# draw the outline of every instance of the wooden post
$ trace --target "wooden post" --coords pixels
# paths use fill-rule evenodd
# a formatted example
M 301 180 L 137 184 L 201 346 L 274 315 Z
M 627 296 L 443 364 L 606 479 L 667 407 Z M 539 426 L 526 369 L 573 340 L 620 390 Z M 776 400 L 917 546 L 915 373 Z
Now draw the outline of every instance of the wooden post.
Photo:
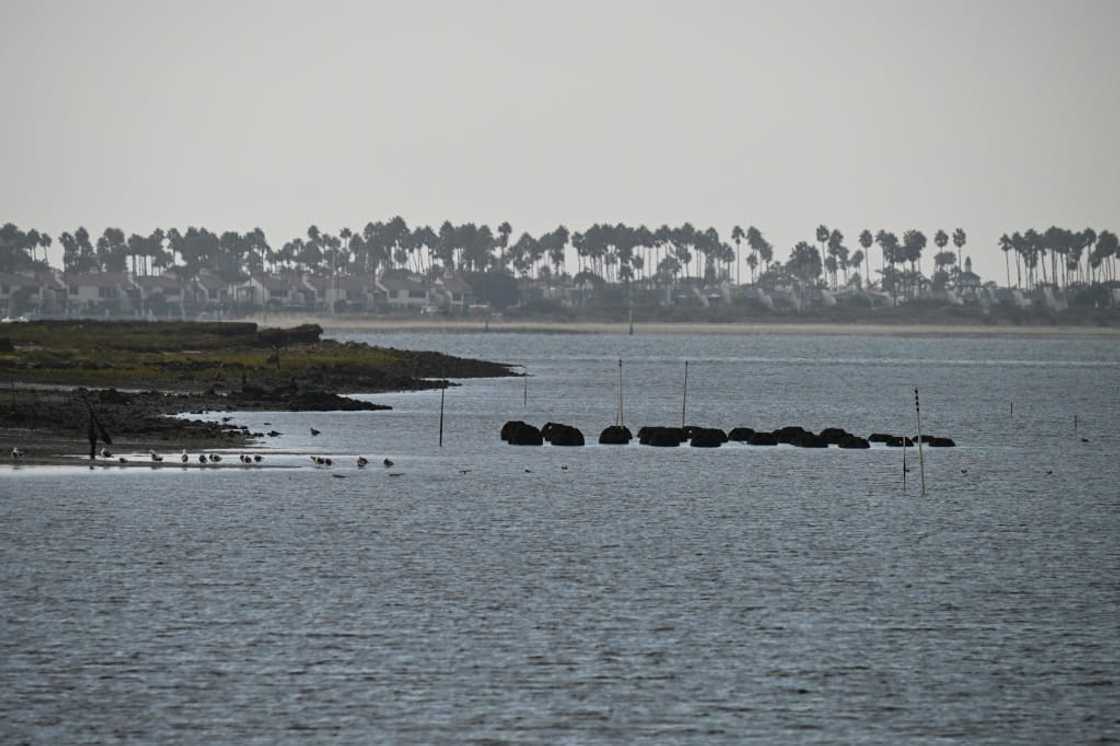
M 924 497 L 926 493 L 924 467 L 924 460 L 922 444 L 922 432 L 920 414 L 920 406 L 918 389 L 914 388 L 915 400 L 915 406 L 917 421 L 917 425 L 918 443 L 917 443 L 920 465 L 921 493 Z
M 681 427 L 682 431 L 685 427 L 687 400 L 688 376 L 688 362 L 686 359 L 684 366 L 684 381 L 682 401 Z

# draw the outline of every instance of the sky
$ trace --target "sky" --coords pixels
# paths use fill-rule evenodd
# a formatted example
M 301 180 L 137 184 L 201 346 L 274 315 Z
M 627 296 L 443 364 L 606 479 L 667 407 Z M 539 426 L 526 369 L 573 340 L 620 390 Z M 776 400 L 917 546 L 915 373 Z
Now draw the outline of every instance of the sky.
M 1120 66 L 1116 43 L 1120 6 L 1116 0 L 967 0 L 603 1 L 231 2 L 0 0 L 0 220 L 51 233 L 116 226 L 129 233 L 199 224 L 216 231 L 263 228 L 275 248 L 313 224 L 331 232 L 400 214 L 412 225 L 473 221 L 539 233 L 563 224 L 576 231 L 594 222 L 715 226 L 726 240 L 733 225 L 755 225 L 773 242 L 778 260 L 822 223 L 844 232 L 852 249 L 860 230 L 965 229 L 974 268 L 988 279 L 1004 276 L 998 235 L 1031 227 L 1120 228 Z

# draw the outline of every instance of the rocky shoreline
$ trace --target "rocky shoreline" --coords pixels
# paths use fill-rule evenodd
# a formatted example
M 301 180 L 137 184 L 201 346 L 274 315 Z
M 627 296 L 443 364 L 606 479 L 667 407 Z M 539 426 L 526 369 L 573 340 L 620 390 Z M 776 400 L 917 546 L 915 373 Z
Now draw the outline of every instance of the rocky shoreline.
M 8 379 L 8 390 L 0 392 L 0 454 L 6 461 L 12 448 L 20 447 L 27 462 L 56 463 L 61 453 L 88 453 L 89 410 L 93 410 L 119 451 L 235 448 L 266 444 L 269 435 L 219 421 L 197 419 L 190 416 L 219 411 L 377 411 L 391 408 L 344 395 L 429 389 L 455 385 L 447 379 L 517 375 L 507 365 L 444 355 L 322 340 L 320 327 L 309 325 L 288 330 L 260 329 L 254 324 L 206 324 L 143 322 L 44 322 L 3 329 L 9 344 L 0 355 L 0 380 Z

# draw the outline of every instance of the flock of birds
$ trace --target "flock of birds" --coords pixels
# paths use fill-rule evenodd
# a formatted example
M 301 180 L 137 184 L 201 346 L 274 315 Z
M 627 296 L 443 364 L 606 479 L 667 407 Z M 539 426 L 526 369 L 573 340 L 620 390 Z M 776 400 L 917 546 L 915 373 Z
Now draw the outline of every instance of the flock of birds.
M 223 456 L 217 452 L 202 453 L 192 456 L 184 448 L 178 458 L 181 464 L 186 465 L 193 459 L 200 465 L 217 464 L 223 462 Z M 100 458 L 121 464 L 142 463 L 142 461 L 114 455 L 108 448 L 103 447 L 95 454 Z M 264 461 L 264 455 L 257 453 L 239 453 L 238 460 L 243 466 L 251 466 L 259 464 Z M 331 457 L 310 454 L 309 458 L 316 467 L 333 467 L 335 462 Z M 165 456 L 153 450 L 148 450 L 149 463 L 160 464 L 165 462 Z M 27 455 L 24 449 L 14 446 L 11 450 L 11 458 L 16 461 L 24 459 Z M 356 468 L 363 469 L 370 464 L 370 460 L 360 455 L 355 458 Z M 394 461 L 387 457 L 381 462 L 387 470 L 395 465 Z M 322 432 L 311 426 L 310 431 L 311 436 L 317 436 Z M 401 472 L 390 472 L 389 476 L 400 476 Z M 231 418 L 223 416 L 223 422 L 228 422 Z

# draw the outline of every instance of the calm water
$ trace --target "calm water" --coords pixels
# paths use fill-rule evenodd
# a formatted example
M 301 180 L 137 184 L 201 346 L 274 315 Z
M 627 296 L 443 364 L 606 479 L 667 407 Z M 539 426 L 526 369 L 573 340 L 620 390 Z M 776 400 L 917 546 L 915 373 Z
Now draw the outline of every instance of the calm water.
M 444 449 L 436 449 L 439 392 L 379 395 L 393 412 L 239 415 L 236 421 L 285 432 L 272 445 L 330 453 L 342 464 L 329 471 L 305 467 L 306 457 L 269 457 L 301 469 L 25 469 L 0 471 L 0 742 L 495 742 L 499 743 L 622 742 L 1088 742 L 1120 736 L 1120 346 L 1113 339 L 499 335 L 351 335 L 374 343 L 439 350 L 528 365 L 528 405 L 521 380 L 472 381 L 447 392 Z M 790 447 L 518 449 L 499 443 L 498 428 L 508 418 L 568 421 L 591 435 L 614 420 L 620 355 L 624 361 L 625 417 L 629 425 L 680 423 L 682 360 L 690 359 L 689 423 L 901 431 L 913 427 L 913 386 L 920 386 L 926 431 L 956 437 L 959 449 L 926 452 L 928 497 L 917 496 L 917 470 L 903 492 L 900 450 L 801 450 Z M 356 452 L 376 460 L 365 472 L 352 466 Z

